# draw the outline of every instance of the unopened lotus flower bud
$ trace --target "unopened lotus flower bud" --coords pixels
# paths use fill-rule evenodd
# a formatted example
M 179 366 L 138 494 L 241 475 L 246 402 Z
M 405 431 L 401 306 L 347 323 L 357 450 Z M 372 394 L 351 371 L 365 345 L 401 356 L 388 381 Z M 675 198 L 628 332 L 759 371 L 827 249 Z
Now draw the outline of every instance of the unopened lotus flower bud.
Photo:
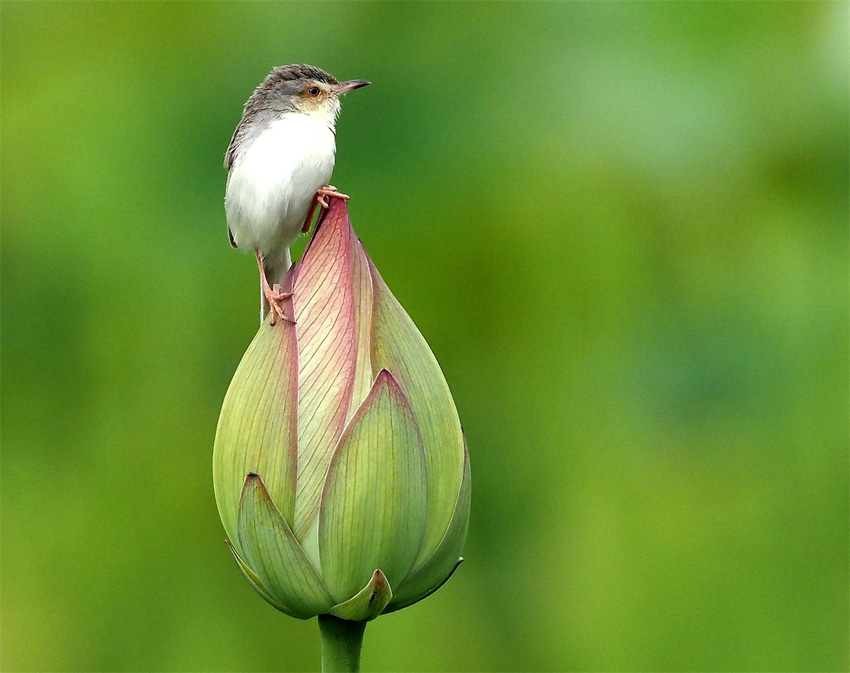
M 439 588 L 458 566 L 468 524 L 470 496 L 469 462 L 457 413 L 444 377 L 428 345 L 381 278 L 350 226 L 346 201 L 334 198 L 300 263 L 289 271 L 284 289 L 293 293 L 286 310 L 297 321 L 262 325 L 238 367 L 224 401 L 216 435 L 213 464 L 216 501 L 235 559 L 248 581 L 272 606 L 300 619 L 328 613 L 344 620 L 363 621 L 417 602 Z

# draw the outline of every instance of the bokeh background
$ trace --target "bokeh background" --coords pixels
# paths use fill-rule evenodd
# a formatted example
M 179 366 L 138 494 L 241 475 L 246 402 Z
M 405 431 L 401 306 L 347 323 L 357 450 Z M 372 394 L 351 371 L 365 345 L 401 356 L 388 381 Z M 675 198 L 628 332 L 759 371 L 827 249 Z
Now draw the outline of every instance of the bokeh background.
M 473 459 L 473 513 L 464 566 L 438 594 L 367 628 L 362 666 L 373 671 L 831 671 L 848 669 L 848 4 L 835 2 L 288 3 L 3 3 L 0 12 L 2 135 L 2 668 L 7 671 L 241 671 L 318 670 L 318 625 L 277 614 L 245 584 L 225 546 L 211 486 L 211 452 L 218 411 L 231 375 L 257 327 L 257 266 L 226 243 L 223 154 L 247 96 L 274 65 L 293 62 L 315 63 L 343 78 L 370 78 L 374 86 L 346 97 L 338 130 L 337 186 L 350 194 L 353 223 L 382 274 L 432 345 L 456 397 Z

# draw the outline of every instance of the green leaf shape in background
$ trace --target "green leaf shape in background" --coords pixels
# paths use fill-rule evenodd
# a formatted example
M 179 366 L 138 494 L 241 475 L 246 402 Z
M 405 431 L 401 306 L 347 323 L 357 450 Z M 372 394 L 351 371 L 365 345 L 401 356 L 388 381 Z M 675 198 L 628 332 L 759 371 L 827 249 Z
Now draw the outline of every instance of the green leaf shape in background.
M 381 570 L 377 569 L 367 585 L 352 598 L 331 608 L 330 614 L 340 618 L 355 621 L 366 621 L 374 619 L 380 615 L 393 597 L 393 593 L 386 577 Z
M 375 568 L 381 568 L 390 583 L 401 583 L 415 563 L 424 535 L 427 509 L 425 461 L 420 433 L 414 416 L 403 390 L 388 371 L 381 370 L 368 395 L 347 426 L 332 459 L 323 495 L 319 519 L 319 548 L 323 576 L 332 595 L 338 602 L 343 602 L 356 594 L 369 580 Z
M 334 604 L 321 578 L 299 544 L 286 521 L 272 500 L 259 475 L 250 474 L 246 478 L 239 509 L 238 524 L 239 540 L 245 563 L 259 579 L 265 592 L 283 605 L 289 607 L 288 614 L 300 618 L 308 618 L 327 611 Z
M 449 389 L 438 363 L 424 338 L 383 280 L 373 263 L 369 260 L 373 291 L 372 364 L 373 373 L 385 368 L 392 372 L 406 394 L 420 428 L 427 465 L 428 491 L 428 521 L 426 534 L 416 563 L 422 563 L 434 553 L 449 526 L 457 505 L 464 469 L 464 456 L 462 432 L 456 408 Z

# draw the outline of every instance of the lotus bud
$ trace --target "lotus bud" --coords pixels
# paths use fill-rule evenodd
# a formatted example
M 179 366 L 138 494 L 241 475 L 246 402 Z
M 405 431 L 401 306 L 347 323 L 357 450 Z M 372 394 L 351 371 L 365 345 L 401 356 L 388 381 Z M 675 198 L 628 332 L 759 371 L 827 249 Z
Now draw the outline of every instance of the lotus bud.
M 249 582 L 269 604 L 296 618 L 325 615 L 359 623 L 415 603 L 439 588 L 458 567 L 468 525 L 470 500 L 469 461 L 456 409 L 440 367 L 421 334 L 387 287 L 350 225 L 346 200 L 333 199 L 300 262 L 289 270 L 283 290 L 293 293 L 285 308 L 296 322 L 263 323 L 239 365 L 225 397 L 216 434 L 213 464 L 216 503 L 236 562 Z

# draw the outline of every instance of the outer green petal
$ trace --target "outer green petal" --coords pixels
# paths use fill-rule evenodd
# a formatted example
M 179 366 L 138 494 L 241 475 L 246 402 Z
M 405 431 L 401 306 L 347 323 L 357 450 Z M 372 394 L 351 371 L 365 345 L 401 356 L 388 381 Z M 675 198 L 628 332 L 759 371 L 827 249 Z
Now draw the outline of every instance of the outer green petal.
M 355 621 L 367 621 L 378 617 L 393 597 L 393 593 L 385 576 L 380 569 L 376 569 L 368 585 L 352 598 L 331 608 L 330 614 L 340 618 Z
M 325 612 L 334 604 L 317 572 L 304 553 L 284 518 L 270 497 L 259 475 L 249 474 L 246 479 L 239 510 L 238 525 L 239 542 L 243 552 L 245 562 L 259 579 L 262 587 L 276 602 L 287 607 L 287 613 L 300 618 L 307 618 Z
M 407 578 L 398 586 L 393 599 L 386 611 L 390 612 L 405 607 L 423 599 L 438 589 L 446 582 L 463 560 L 460 556 L 467 534 L 470 513 L 471 489 L 468 451 L 464 442 L 463 480 L 458 496 L 454 513 L 449 527 L 435 552 L 426 560 L 413 570 Z
M 319 549 L 324 579 L 337 602 L 343 602 L 359 591 L 369 580 L 375 568 L 381 568 L 390 583 L 400 583 L 410 571 L 418 555 L 425 528 L 426 506 L 425 461 L 418 427 L 402 389 L 389 372 L 382 369 L 368 395 L 349 423 L 334 454 L 323 495 L 319 521 Z
M 332 454 L 348 416 L 357 354 L 351 256 L 353 234 L 342 199 L 332 199 L 330 208 L 326 213 L 299 265 L 294 284 L 294 302 L 299 353 L 298 454 L 296 506 L 293 529 L 298 539 L 302 541 L 316 519 L 324 480 Z
M 374 371 L 385 368 L 392 372 L 407 395 L 421 431 L 427 465 L 428 491 L 428 522 L 424 541 L 417 562 L 421 563 L 432 555 L 446 532 L 455 510 L 462 479 L 464 458 L 461 428 L 456 409 L 447 384 L 440 368 L 427 343 L 405 311 L 392 294 L 370 260 L 374 300 L 372 340 L 372 366 Z
M 357 351 L 354 386 L 349 414 L 349 419 L 365 398 L 371 388 L 373 381 L 373 373 L 371 363 L 371 340 L 373 299 L 371 275 L 369 267 L 369 261 L 362 243 L 356 237 L 352 237 L 352 266 L 356 325 L 357 333 Z
M 263 474 L 269 491 L 284 517 L 291 521 L 294 515 L 297 455 L 297 386 L 298 362 L 295 325 L 279 320 L 273 328 L 267 323 L 261 326 L 239 365 L 225 396 L 216 434 L 213 458 L 213 470 L 215 495 L 220 515 L 228 538 L 235 542 L 237 538 L 237 514 L 245 476 L 250 472 Z

